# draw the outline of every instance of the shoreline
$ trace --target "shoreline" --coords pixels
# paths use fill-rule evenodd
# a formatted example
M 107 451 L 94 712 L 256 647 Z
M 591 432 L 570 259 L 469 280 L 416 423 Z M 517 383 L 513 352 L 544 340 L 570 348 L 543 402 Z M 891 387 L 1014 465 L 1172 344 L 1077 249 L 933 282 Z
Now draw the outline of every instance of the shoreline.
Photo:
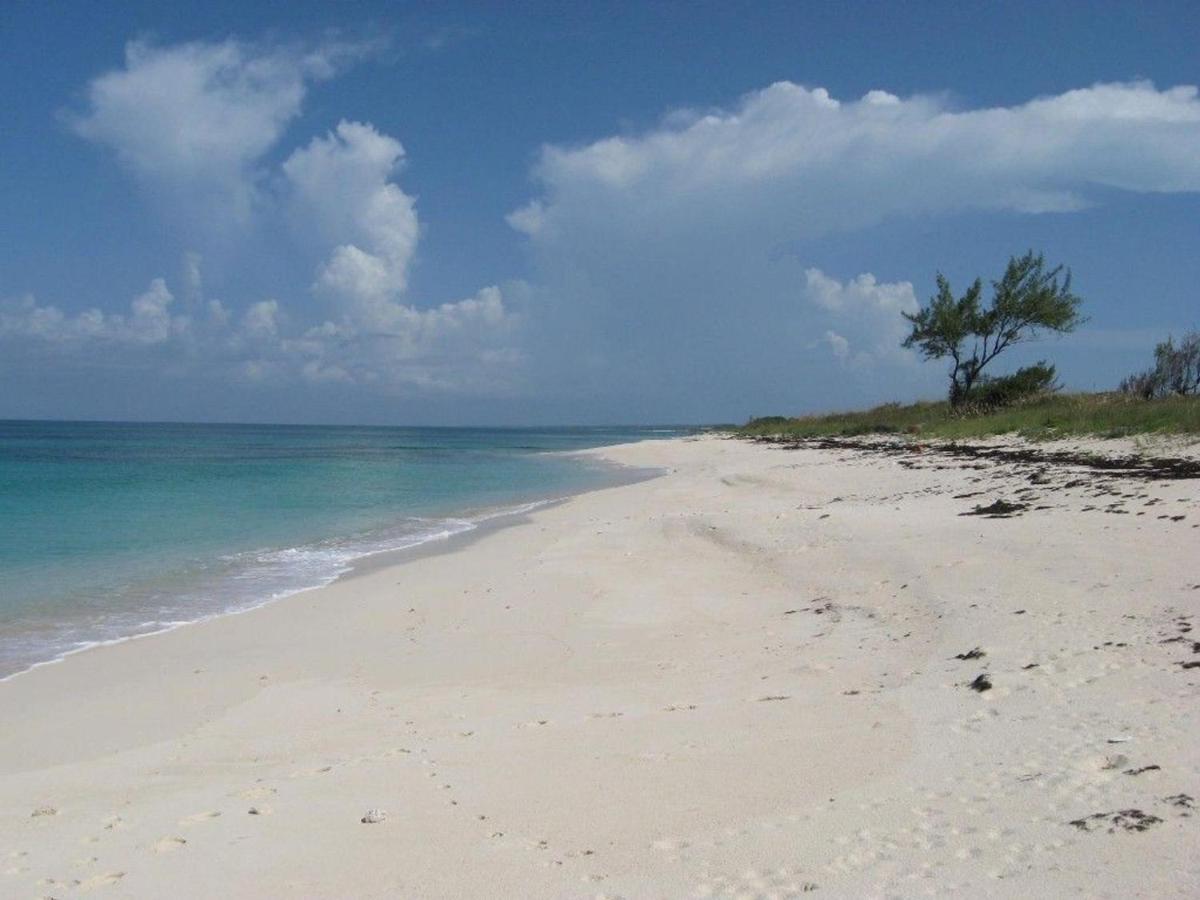
M 541 897 L 770 895 L 903 896 L 926 891 L 994 896 L 1052 893 L 1188 895 L 1200 886 L 1191 798 L 1200 794 L 1200 754 L 1195 747 L 1197 678 L 1185 638 L 1200 601 L 1200 573 L 1190 561 L 1200 503 L 1198 480 L 1090 479 L 1003 462 L 806 447 L 785 450 L 711 435 L 606 447 L 582 452 L 665 472 L 656 478 L 575 495 L 497 526 L 420 547 L 397 564 L 376 559 L 329 585 L 138 643 L 103 647 L 0 684 L 0 715 L 9 727 L 0 752 L 0 892 L 6 895 L 375 897 L 492 895 Z M 996 499 L 1025 507 L 997 518 L 972 512 Z
M 359 572 L 382 566 L 396 565 L 427 552 L 450 552 L 460 539 L 486 534 L 488 530 L 516 524 L 530 511 L 564 502 L 572 497 L 595 490 L 632 483 L 656 476 L 653 471 L 611 464 L 613 470 L 629 469 L 626 473 L 609 484 L 518 503 L 512 506 L 468 508 L 459 515 L 442 515 L 430 520 L 445 525 L 454 522 L 462 523 L 461 530 L 428 534 L 411 544 L 379 550 L 368 550 L 344 562 L 344 568 L 327 576 L 317 583 L 292 589 L 238 606 L 200 614 L 196 617 L 167 622 L 151 630 L 89 641 L 0 676 L 1 685 L 41 668 L 59 664 L 72 657 L 95 650 L 165 634 L 221 617 L 241 615 L 310 591 L 323 589 L 343 579 L 352 578 Z M 545 451 L 559 455 L 589 454 L 590 448 L 581 451 Z M 444 543 L 452 546 L 438 550 Z

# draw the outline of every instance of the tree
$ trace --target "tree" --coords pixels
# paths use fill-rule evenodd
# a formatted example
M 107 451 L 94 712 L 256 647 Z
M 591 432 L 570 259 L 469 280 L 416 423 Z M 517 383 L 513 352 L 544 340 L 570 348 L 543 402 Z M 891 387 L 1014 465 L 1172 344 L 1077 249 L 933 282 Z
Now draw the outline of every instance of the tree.
M 1152 369 L 1130 376 L 1121 382 L 1120 389 L 1124 392 L 1134 394 L 1148 399 L 1167 396 L 1172 394 L 1185 395 L 1200 393 L 1200 332 L 1194 331 L 1182 337 L 1179 346 L 1175 345 L 1173 336 L 1155 347 L 1155 365 Z
M 1043 330 L 1066 334 L 1086 320 L 1078 313 L 1082 300 L 1071 292 L 1071 274 L 1060 266 L 1047 270 L 1043 254 L 1030 251 L 1022 257 L 1011 257 L 1001 279 L 992 283 L 991 303 L 985 308 L 982 304 L 983 283 L 978 277 L 961 297 L 956 298 L 947 279 L 940 272 L 937 277 L 938 293 L 917 313 L 903 313 L 913 329 L 903 343 L 905 348 L 918 347 L 927 360 L 949 358 L 952 362 L 949 397 L 952 406 L 957 408 L 969 400 L 984 368 L 1003 351 L 1016 344 L 1036 339 Z

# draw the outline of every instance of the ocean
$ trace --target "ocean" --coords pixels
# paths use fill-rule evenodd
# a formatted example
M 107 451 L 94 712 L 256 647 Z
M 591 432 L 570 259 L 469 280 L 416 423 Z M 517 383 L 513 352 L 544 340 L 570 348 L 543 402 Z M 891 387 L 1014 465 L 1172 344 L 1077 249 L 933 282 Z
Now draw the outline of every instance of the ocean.
M 560 497 L 645 476 L 566 452 L 579 449 L 683 433 L 674 427 L 484 429 L 0 421 L 0 679 L 99 643 L 121 640 L 244 609 L 333 581 L 365 555 L 411 547 L 471 530 L 485 520 L 533 508 Z

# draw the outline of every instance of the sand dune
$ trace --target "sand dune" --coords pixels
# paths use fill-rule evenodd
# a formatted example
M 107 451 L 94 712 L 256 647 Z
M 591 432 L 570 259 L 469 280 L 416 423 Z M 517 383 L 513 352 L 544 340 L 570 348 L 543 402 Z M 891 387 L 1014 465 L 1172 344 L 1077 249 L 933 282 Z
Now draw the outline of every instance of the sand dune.
M 1195 896 L 1200 893 L 1200 763 L 1195 620 L 1200 600 L 1200 481 L 1075 470 L 1066 464 L 838 448 L 792 450 L 707 438 L 639 443 L 593 452 L 622 463 L 665 467 L 662 478 L 580 496 L 441 551 L 369 566 L 331 586 L 247 613 L 81 654 L 0 685 L 0 897 L 626 897 Z

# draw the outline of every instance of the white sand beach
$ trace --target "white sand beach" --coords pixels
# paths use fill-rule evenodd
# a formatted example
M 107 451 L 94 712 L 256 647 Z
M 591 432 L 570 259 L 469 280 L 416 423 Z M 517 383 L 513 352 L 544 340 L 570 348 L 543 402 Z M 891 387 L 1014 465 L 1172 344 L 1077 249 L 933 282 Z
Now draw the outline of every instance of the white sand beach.
M 1194 897 L 1200 894 L 1200 693 L 1193 617 L 1200 611 L 1200 480 L 1144 480 L 1004 461 L 812 448 L 791 450 L 708 436 L 593 450 L 613 461 L 668 470 L 651 481 L 584 494 L 440 551 L 372 565 L 331 585 L 252 611 L 78 654 L 0 684 L 0 896 L 7 898 L 782 897 Z M 1026 507 L 1002 518 L 960 515 L 1000 499 Z

